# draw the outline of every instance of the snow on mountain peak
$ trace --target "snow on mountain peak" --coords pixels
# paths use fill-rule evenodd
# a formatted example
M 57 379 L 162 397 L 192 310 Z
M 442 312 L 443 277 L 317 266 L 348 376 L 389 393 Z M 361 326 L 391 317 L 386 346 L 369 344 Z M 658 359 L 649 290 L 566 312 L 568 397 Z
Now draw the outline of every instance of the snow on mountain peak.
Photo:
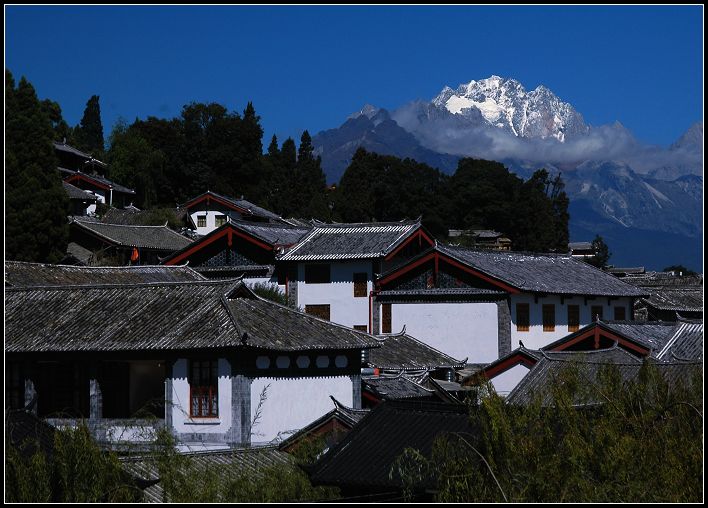
M 462 84 L 455 90 L 447 86 L 431 101 L 435 106 L 447 109 L 450 113 L 463 116 L 472 116 L 474 108 L 479 111 L 486 122 L 491 126 L 503 129 L 517 136 L 531 138 L 554 138 L 562 142 L 568 137 L 588 130 L 581 115 L 569 104 L 562 101 L 549 89 L 542 84 L 528 93 L 521 83 L 513 79 L 506 79 L 494 74 L 488 78 L 480 80 L 473 80 L 466 84 Z

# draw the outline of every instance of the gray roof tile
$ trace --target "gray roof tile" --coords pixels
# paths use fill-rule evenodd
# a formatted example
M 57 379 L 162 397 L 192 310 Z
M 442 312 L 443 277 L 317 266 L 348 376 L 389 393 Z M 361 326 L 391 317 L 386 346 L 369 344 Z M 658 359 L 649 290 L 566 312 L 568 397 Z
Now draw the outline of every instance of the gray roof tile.
M 395 376 L 362 376 L 362 388 L 369 392 L 374 394 L 384 400 L 392 400 L 416 398 L 436 398 L 434 390 L 429 389 L 422 386 L 403 374 Z
M 381 342 L 381 348 L 373 350 L 369 353 L 368 365 L 372 367 L 390 370 L 430 370 L 438 368 L 451 367 L 463 368 L 466 360 L 459 361 L 405 333 L 405 329 L 398 334 L 380 335 L 376 336 Z
M 215 193 L 216 192 L 208 191 L 191 199 L 186 203 L 180 206 L 185 207 L 190 203 L 200 199 L 204 196 L 210 195 L 222 200 L 231 205 L 239 209 L 248 211 L 254 216 L 276 221 L 279 222 L 283 220 L 278 215 L 268 210 L 258 206 L 244 199 L 239 199 Z
M 562 294 L 609 296 L 644 296 L 648 292 L 631 285 L 586 263 L 565 255 L 535 254 L 470 249 L 437 244 L 436 250 L 474 269 L 482 272 L 523 291 Z
M 553 405 L 552 387 L 559 382 L 563 371 L 569 367 L 577 368 L 582 381 L 581 385 L 587 388 L 577 395 L 574 404 L 579 406 L 600 404 L 605 401 L 600 391 L 593 389 L 599 384 L 601 371 L 612 365 L 617 368 L 623 383 L 627 383 L 637 378 L 643 362 L 619 347 L 615 346 L 606 350 L 565 352 L 550 352 L 542 351 L 542 356 L 521 381 L 510 393 L 506 399 L 509 404 L 528 404 L 537 396 L 541 397 L 542 405 Z M 701 363 L 655 363 L 656 367 L 671 386 L 690 379 L 690 370 L 696 368 L 701 368 Z
M 11 261 L 5 261 L 5 286 L 17 286 L 21 287 L 40 286 L 85 285 L 110 284 L 128 284 L 158 282 L 171 282 L 205 280 L 203 276 L 186 266 L 152 266 L 148 265 L 111 267 L 95 266 L 88 267 L 82 266 L 57 265 Z
M 69 199 L 87 201 L 95 201 L 97 200 L 96 196 L 92 193 L 79 188 L 67 182 L 62 182 L 64 190 L 69 197 Z
M 282 255 L 279 259 L 287 261 L 334 260 L 379 258 L 386 255 L 413 233 L 420 228 L 420 222 L 415 221 L 333 224 L 315 223 L 312 231 L 297 244 Z
M 11 288 L 5 290 L 5 352 L 188 350 L 198 348 L 229 348 L 243 346 L 242 338 L 246 333 L 248 346 L 283 351 L 322 349 L 363 349 L 379 346 L 374 337 L 273 303 L 256 296 L 241 281 L 221 281 L 168 282 L 127 285 L 70 286 Z
M 192 243 L 190 239 L 164 226 L 144 226 L 109 224 L 73 217 L 70 223 L 83 230 L 87 230 L 113 244 L 122 246 L 176 251 Z

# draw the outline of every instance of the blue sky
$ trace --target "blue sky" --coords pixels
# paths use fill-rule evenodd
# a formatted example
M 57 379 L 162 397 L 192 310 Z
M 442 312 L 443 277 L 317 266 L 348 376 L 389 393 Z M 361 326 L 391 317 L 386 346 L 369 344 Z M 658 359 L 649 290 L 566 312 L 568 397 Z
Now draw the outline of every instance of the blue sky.
M 89 96 L 99 94 L 106 137 L 119 116 L 131 121 L 149 116 L 175 117 L 189 101 L 217 102 L 240 112 L 251 99 L 265 129 L 264 146 L 275 132 L 281 140 L 338 126 L 365 103 L 392 109 L 414 99 L 430 100 L 443 88 L 494 74 L 519 80 L 529 91 L 542 83 L 582 113 L 587 123 L 597 125 L 620 121 L 642 142 L 668 146 L 703 115 L 703 6 L 486 6 L 326 6 L 208 6 L 72 6 L 5 6 L 5 65 L 17 79 L 26 75 L 41 97 L 58 101 L 69 124 L 78 124 Z

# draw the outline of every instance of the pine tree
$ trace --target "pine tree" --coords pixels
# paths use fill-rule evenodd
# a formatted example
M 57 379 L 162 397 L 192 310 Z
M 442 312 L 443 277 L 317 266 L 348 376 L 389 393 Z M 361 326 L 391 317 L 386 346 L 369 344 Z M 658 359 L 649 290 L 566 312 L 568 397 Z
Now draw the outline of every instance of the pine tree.
M 295 174 L 295 182 L 294 209 L 299 216 L 324 220 L 329 219 L 330 212 L 326 190 L 326 179 L 321 167 L 321 157 L 314 157 L 314 150 L 309 132 L 305 130 L 301 137 L 301 143 L 299 148 Z
M 93 95 L 88 101 L 82 118 L 79 126 L 74 129 L 74 136 L 75 142 L 78 148 L 89 153 L 95 158 L 100 160 L 104 158 L 104 136 L 100 113 L 99 96 Z
M 58 161 L 54 153 L 52 124 L 37 96 L 33 87 L 23 76 L 16 89 L 12 74 L 6 70 L 6 93 L 5 126 L 6 130 L 5 189 L 6 207 L 5 220 L 6 258 L 13 260 L 56 263 L 65 255 L 68 238 L 68 226 L 66 218 L 69 211 L 69 200 L 63 188 L 57 168 Z

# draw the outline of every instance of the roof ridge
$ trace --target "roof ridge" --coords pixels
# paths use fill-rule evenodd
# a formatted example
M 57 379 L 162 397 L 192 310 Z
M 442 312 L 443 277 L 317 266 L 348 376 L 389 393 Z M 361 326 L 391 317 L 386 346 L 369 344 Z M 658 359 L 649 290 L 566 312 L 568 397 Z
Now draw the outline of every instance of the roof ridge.
M 143 287 L 168 286 L 187 286 L 191 285 L 208 286 L 213 286 L 224 285 L 238 281 L 241 279 L 206 279 L 204 280 L 174 281 L 132 282 L 133 283 L 106 283 L 84 284 L 54 285 L 44 286 L 45 285 L 31 286 L 15 286 L 5 287 L 5 291 L 18 292 L 26 292 L 40 290 L 71 290 L 82 289 L 86 290 L 99 289 L 104 290 L 113 289 Z

